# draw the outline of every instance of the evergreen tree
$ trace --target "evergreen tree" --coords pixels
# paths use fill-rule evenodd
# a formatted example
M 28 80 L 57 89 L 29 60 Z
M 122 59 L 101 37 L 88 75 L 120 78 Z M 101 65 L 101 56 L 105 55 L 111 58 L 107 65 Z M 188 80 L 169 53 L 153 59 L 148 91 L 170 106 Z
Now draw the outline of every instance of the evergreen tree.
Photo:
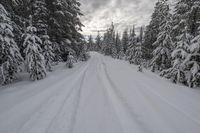
M 105 55 L 109 55 L 109 57 L 112 53 L 111 48 L 111 42 L 110 44 L 111 40 L 111 34 L 109 28 L 105 34 L 105 38 L 104 43 L 103 51 Z
M 13 31 L 12 22 L 8 16 L 9 15 L 8 13 L 3 6 L 3 5 L 0 4 L 0 46 L 1 44 L 0 51 L 0 84 L 7 84 L 13 82 L 14 79 L 16 79 L 16 73 L 18 72 L 19 68 L 19 67 L 22 63 L 23 59 L 22 58 L 18 47 L 15 41 L 14 40 L 14 36 Z
M 102 47 L 101 46 L 101 51 L 104 55 L 106 52 L 106 46 L 108 42 L 108 34 L 107 36 L 108 31 L 106 31 L 103 36 Z
M 46 76 L 45 61 L 44 56 L 42 54 L 42 50 L 40 46 L 42 44 L 42 40 L 37 36 L 35 35 L 37 31 L 37 29 L 36 28 L 32 26 L 32 21 L 31 19 L 30 26 L 27 27 L 27 31 L 25 35 L 24 34 L 25 39 L 23 45 L 25 47 L 24 52 L 26 56 L 26 60 L 27 70 L 30 74 L 30 79 L 33 80 L 39 80 L 45 77 Z
M 49 11 L 48 31 L 50 38 L 54 38 L 56 43 L 60 44 L 60 51 L 63 56 L 61 57 L 65 58 L 67 56 L 64 56 L 68 53 L 69 49 L 73 49 L 73 51 L 75 51 L 76 56 L 80 55 L 80 51 L 79 50 L 81 46 L 80 44 L 83 38 L 83 36 L 79 33 L 82 29 L 80 28 L 83 26 L 80 20 L 80 16 L 82 16 L 82 14 L 80 10 L 80 6 L 81 4 L 75 0 L 50 0 L 46 1 L 48 11 Z
M 159 29 L 162 21 L 167 14 L 163 14 L 163 10 L 165 10 L 165 5 L 162 3 L 166 3 L 164 2 L 168 0 L 158 0 L 158 2 L 157 2 L 153 13 L 151 19 L 150 23 L 146 28 L 146 30 L 144 38 L 144 45 L 143 49 L 145 49 L 142 51 L 145 51 L 144 56 L 144 58 L 149 60 L 150 59 L 152 58 L 152 51 L 156 48 L 153 45 L 153 44 L 156 40 L 159 33 Z
M 47 35 L 43 36 L 44 41 L 43 45 L 44 45 L 43 55 L 45 60 L 45 66 L 48 71 L 52 71 L 52 63 L 54 59 L 54 55 L 52 47 L 52 43 L 49 39 L 49 37 L 50 36 Z
M 135 27 L 133 26 L 132 32 L 129 34 L 131 34 L 129 38 L 128 47 L 126 54 L 127 59 L 131 65 L 133 63 L 133 61 L 132 63 L 135 52 L 135 46 L 137 42 L 137 40 L 135 32 Z
M 123 32 L 122 41 L 123 49 L 123 53 L 126 53 L 128 48 L 128 44 L 129 42 L 127 29 Z
M 81 51 L 79 59 L 82 61 L 87 61 L 89 58 L 89 54 L 87 52 L 87 48 L 86 43 L 84 40 L 81 45 L 82 47 L 81 46 Z
M 111 55 L 113 58 L 117 58 L 117 54 L 118 56 L 117 51 L 117 46 L 115 42 L 115 28 L 113 22 L 110 29 L 110 37 L 109 41 L 111 48 Z
M 115 38 L 116 49 L 119 56 L 119 53 L 122 48 L 121 49 L 122 45 L 121 47 L 121 42 L 120 37 L 118 31 Z
M 171 52 L 173 45 L 172 36 L 171 38 L 172 23 L 171 16 L 169 8 L 169 5 L 166 3 L 165 2 L 166 7 L 164 11 L 165 13 L 163 14 L 168 14 L 163 20 L 160 27 L 160 31 L 157 38 L 156 42 L 152 45 L 156 47 L 156 48 L 153 52 L 153 58 L 151 63 L 152 67 L 152 71 L 158 70 L 161 71 L 170 67 L 171 61 Z
M 189 19 L 188 17 L 188 23 L 189 33 L 193 36 L 195 36 L 199 34 L 199 33 L 198 29 L 200 25 L 199 21 L 200 23 L 200 1 L 198 0 L 192 0 L 191 3 L 192 6 L 191 7 L 188 14 Z
M 94 49 L 94 45 L 95 47 L 92 35 L 90 35 L 88 39 L 88 51 L 93 51 Z
M 66 63 L 68 68 L 72 68 L 74 63 L 75 63 L 75 60 L 71 52 L 70 52 L 68 56 L 67 63 Z
M 45 0 L 33 0 L 32 6 L 33 18 L 33 26 L 37 28 L 37 36 L 38 36 L 43 39 L 43 35 L 45 38 L 46 36 L 44 36 L 47 31 L 48 29 L 48 20 L 49 14 L 47 10 L 47 6 L 45 2 Z
M 183 31 L 182 29 L 182 34 L 176 39 L 179 40 L 175 49 L 172 53 L 173 62 L 173 66 L 172 67 L 168 69 L 163 71 L 161 74 L 161 76 L 165 76 L 166 78 L 170 78 L 173 82 L 178 83 L 186 83 L 186 67 L 185 69 L 186 64 L 185 64 L 186 62 L 184 61 L 188 55 L 188 53 L 187 51 L 190 45 L 191 41 L 191 36 L 187 31 L 187 27 L 185 27 Z
M 200 84 L 200 26 L 198 30 L 199 31 L 197 36 L 195 37 L 191 40 L 191 44 L 188 48 L 188 52 L 189 52 L 184 62 L 186 69 L 187 74 L 186 75 L 187 85 L 190 87 L 195 87 Z
M 132 58 L 131 62 L 137 65 L 142 65 L 142 53 L 143 55 L 142 50 L 142 43 L 140 39 L 137 39 L 137 43 L 135 45 L 135 49 L 134 54 Z
M 191 87 L 196 86 L 199 79 L 199 65 L 198 67 L 199 62 L 199 58 L 197 53 L 199 53 L 198 44 L 198 39 L 199 31 L 198 33 L 199 19 L 199 15 L 200 11 L 199 8 L 200 2 L 197 0 L 189 1 L 183 0 L 179 0 L 176 4 L 175 8 L 175 12 L 173 18 L 173 25 L 174 25 L 172 34 L 176 47 L 172 54 L 172 56 L 174 59 L 173 63 L 173 67 L 169 69 L 162 72 L 161 75 L 163 75 L 168 78 L 171 78 L 174 82 L 178 82 L 186 84 Z M 192 39 L 193 37 L 194 35 L 194 39 Z
M 144 31 L 142 26 L 141 25 L 140 32 L 139 39 L 142 44 L 143 44 L 144 39 L 143 35 L 144 37 L 143 33 L 144 35 Z
M 54 60 L 52 61 L 56 63 L 56 64 L 61 61 L 61 52 L 59 44 L 58 44 L 54 38 L 52 40 L 52 47 L 54 55 Z
M 115 58 L 117 57 L 117 50 L 115 42 L 115 35 L 114 24 L 112 23 L 110 27 L 109 27 L 104 35 L 103 44 L 102 50 L 105 55 L 109 55 Z
M 187 26 L 188 32 L 188 33 L 192 35 L 192 36 L 196 36 L 198 31 L 198 27 L 200 26 L 199 22 L 200 18 L 200 10 L 199 8 L 200 4 L 199 0 L 178 0 L 175 7 L 175 12 L 173 18 L 174 21 L 173 22 L 174 27 L 173 30 L 173 40 L 176 41 L 177 37 L 178 36 L 180 35 L 182 31 L 180 30 L 184 29 L 186 23 Z
M 102 42 L 101 37 L 99 31 L 98 32 L 98 33 L 95 39 L 95 51 L 100 51 L 101 49 Z

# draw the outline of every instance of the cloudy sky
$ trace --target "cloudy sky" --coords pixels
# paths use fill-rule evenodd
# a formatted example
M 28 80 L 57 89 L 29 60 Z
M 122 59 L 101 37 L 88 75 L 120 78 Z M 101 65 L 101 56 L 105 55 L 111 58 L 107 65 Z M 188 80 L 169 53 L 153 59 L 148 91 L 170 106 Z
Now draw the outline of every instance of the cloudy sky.
M 83 34 L 88 35 L 93 34 L 91 35 L 95 35 L 97 33 L 96 31 L 100 30 L 104 30 L 112 23 L 110 22 L 114 22 L 115 26 L 115 29 L 120 32 L 122 32 L 125 28 L 132 27 L 133 24 L 137 27 L 143 26 L 148 24 L 150 20 L 151 15 L 154 9 L 155 4 L 157 0 L 79 0 L 82 4 L 81 9 L 85 16 L 81 18 L 82 22 L 85 26 L 83 29 Z M 169 0 L 173 2 L 169 2 L 172 3 L 175 1 L 176 0 Z
M 96 34 L 96 31 L 100 30 L 104 30 L 112 23 L 110 22 L 114 22 L 116 30 L 120 32 L 126 28 L 128 27 L 132 27 L 133 24 L 137 27 L 148 24 L 149 21 L 154 8 L 155 2 L 158 0 L 79 0 L 82 4 L 81 9 L 85 16 L 81 18 L 82 22 L 85 26 L 83 29 L 83 32 L 85 35 Z

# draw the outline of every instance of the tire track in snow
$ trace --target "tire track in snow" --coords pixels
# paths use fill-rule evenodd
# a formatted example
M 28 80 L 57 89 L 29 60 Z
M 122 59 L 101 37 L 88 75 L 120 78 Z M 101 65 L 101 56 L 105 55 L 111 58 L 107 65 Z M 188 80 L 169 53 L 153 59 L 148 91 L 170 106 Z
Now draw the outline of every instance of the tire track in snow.
M 58 114 L 58 113 L 62 108 L 64 104 L 69 98 L 74 89 L 74 87 L 79 81 L 79 80 L 83 78 L 82 75 L 84 75 L 87 70 L 89 66 L 88 64 L 79 75 L 79 78 L 74 81 L 70 86 L 68 91 L 66 91 L 66 86 L 65 88 L 66 82 L 68 80 L 63 80 L 62 82 L 56 83 L 60 85 L 56 87 L 58 87 L 61 88 L 48 99 L 44 105 L 40 105 L 42 106 L 39 111 L 38 111 L 31 116 L 28 121 L 24 124 L 19 132 L 33 133 L 37 132 L 38 133 L 43 133 L 47 131 L 49 127 L 49 126 L 56 118 Z M 41 128 L 38 128 L 39 126 Z M 36 126 L 37 128 L 35 128 Z
M 145 82 L 145 84 L 139 84 L 141 81 L 136 78 L 133 78 L 136 80 L 133 84 L 137 86 L 138 88 L 137 89 L 140 94 L 141 92 L 141 97 L 144 97 L 146 100 L 153 108 L 157 113 L 157 116 L 159 113 L 160 119 L 161 117 L 164 123 L 165 121 L 166 125 L 168 125 L 174 128 L 176 133 L 178 129 L 174 124 L 173 126 L 173 121 L 169 121 L 169 119 L 165 119 L 167 118 L 163 116 L 169 115 L 169 112 L 166 112 L 166 110 L 163 110 L 162 107 L 170 107 L 167 109 L 170 109 L 174 111 L 179 115 L 183 115 L 182 116 L 189 120 L 191 120 L 199 126 L 200 126 L 200 122 L 189 114 L 187 113 L 182 109 L 178 106 L 170 102 L 164 97 L 163 98 L 160 94 L 153 90 L 147 87 L 150 87 L 148 86 L 156 87 L 155 85 L 148 82 Z M 162 102 L 162 104 L 156 105 L 157 102 Z M 166 133 L 171 132 L 169 127 L 165 130 L 170 130 Z M 181 129 L 182 133 L 184 130 L 182 130 L 180 127 L 179 131 Z M 130 67 L 132 71 L 132 67 L 129 66 Z M 184 121 L 188 122 L 186 120 Z M 108 70 L 107 73 L 108 75 Z M 160 109 L 159 107 L 160 105 Z M 147 93 L 148 92 L 150 93 Z
M 156 95 L 158 94 L 152 90 L 147 88 L 146 86 L 142 85 L 135 81 L 134 84 L 135 84 L 140 88 L 137 88 L 137 89 L 147 101 L 151 107 L 151 108 L 155 110 L 156 114 L 165 124 L 163 124 L 163 125 L 167 126 L 162 128 L 163 131 L 161 132 L 171 133 L 175 133 L 179 132 L 186 133 L 191 132 L 195 133 L 197 131 L 191 131 L 193 130 L 188 131 L 188 129 L 184 127 L 181 128 L 181 126 L 179 122 L 177 126 L 177 122 L 176 118 L 180 117 L 182 117 L 178 119 L 180 120 L 182 119 L 181 123 L 190 123 L 188 124 L 192 123 L 187 121 L 189 120 L 192 121 L 196 124 L 191 125 L 194 127 L 195 130 L 198 126 L 200 126 L 198 121 L 195 120 L 189 116 L 188 115 L 188 114 L 184 112 L 185 111 L 178 108 L 178 107 L 159 95 L 160 94 Z M 151 86 L 149 83 L 148 86 Z M 170 114 L 171 113 L 173 114 Z M 167 116 L 169 117 L 166 117 Z M 180 127 L 177 127 L 178 126 Z
M 112 103 L 104 88 L 104 87 L 99 79 L 99 64 L 101 64 L 101 62 L 98 55 L 95 55 L 95 61 L 91 66 L 87 74 L 86 75 L 85 80 L 82 87 L 82 91 L 80 99 L 79 108 L 77 109 L 77 113 L 75 121 L 73 125 L 73 129 L 70 133 L 119 133 L 123 133 L 122 130 L 117 114 L 116 114 Z
M 169 105 L 167 106 L 174 109 L 172 110 L 176 110 L 176 112 L 178 112 L 184 115 L 186 118 L 191 120 L 195 123 L 200 126 L 200 122 L 196 119 L 192 117 L 192 116 L 187 113 L 182 109 L 178 106 L 170 102 L 165 98 L 161 96 L 161 95 L 154 91 L 150 89 L 149 89 L 145 86 L 141 86 L 141 89 L 143 93 L 144 94 L 149 97 L 150 97 L 149 94 L 150 96 L 149 92 L 150 93 L 155 97 L 156 97 L 162 101 L 163 103 Z M 147 84 L 149 85 L 153 86 L 151 84 Z M 148 91 L 149 93 L 146 92 Z
M 76 119 L 81 97 L 81 93 L 83 88 L 82 87 L 84 83 L 85 78 L 88 70 L 89 70 L 89 66 L 84 72 L 81 78 L 78 83 L 80 84 L 78 84 L 73 87 L 73 90 L 70 95 L 68 99 L 66 99 L 63 105 L 61 110 L 59 111 L 57 116 L 55 117 L 54 121 L 52 121 L 47 130 L 47 133 L 73 133 L 75 122 L 76 124 Z M 92 64 L 91 62 L 90 64 Z
M 117 89 L 117 88 L 113 83 L 108 74 L 105 67 L 107 66 L 105 64 L 102 59 L 101 71 L 102 70 L 100 73 L 100 78 L 106 90 L 111 101 L 112 102 L 116 112 L 120 120 L 124 133 L 134 133 L 132 132 L 141 133 L 145 133 L 149 132 L 149 130 L 145 128 L 144 123 L 138 119 L 138 115 L 132 110 L 128 104 L 125 99 L 120 93 Z
M 179 106 L 174 104 L 168 100 L 165 96 L 162 96 L 157 92 L 152 89 L 150 89 L 146 86 L 158 87 L 154 85 L 156 84 L 152 84 L 151 82 L 147 82 L 144 84 L 142 85 L 137 83 L 141 83 L 138 81 L 136 82 L 135 82 L 139 87 L 140 85 L 140 87 L 145 95 L 150 95 L 146 92 L 148 91 L 149 92 L 156 97 L 160 99 L 160 101 L 161 101 L 166 104 L 170 106 L 172 108 L 178 112 L 179 112 L 189 119 L 191 120 L 200 126 L 200 121 L 197 119 L 196 119 L 192 116 L 186 112 L 185 112 L 183 108 Z M 132 71 L 133 69 L 132 67 L 128 65 L 128 66 Z M 150 80 L 153 81 L 153 79 Z M 143 77 L 146 78 L 148 77 Z
M 109 95 L 106 87 L 102 79 L 102 75 L 100 74 L 102 74 L 101 69 L 102 71 L 102 60 L 99 56 L 99 62 L 97 66 L 97 78 L 102 85 L 100 86 L 102 86 L 102 90 L 105 97 L 108 102 L 109 106 L 111 107 L 114 114 L 117 118 L 120 128 L 121 133 L 122 133 L 124 132 L 124 128 L 122 127 L 122 123 L 117 111 L 116 110 L 115 104 L 114 106 L 112 99 L 111 101 L 111 99 L 110 95 Z
M 144 109 L 144 107 L 147 108 L 148 111 L 146 112 L 146 109 L 144 112 L 149 113 L 148 114 L 140 116 L 142 118 L 138 118 L 139 121 L 144 128 L 145 126 L 146 132 L 151 133 L 157 132 L 170 133 L 168 132 L 172 133 L 172 131 L 167 124 L 170 124 L 172 127 L 173 125 L 164 119 L 166 118 L 162 116 L 164 116 L 157 107 L 152 101 L 152 99 L 150 99 L 141 91 L 142 87 L 140 83 L 139 85 L 139 81 L 137 81 L 131 80 L 131 82 L 134 87 L 134 94 L 137 96 L 132 100 L 140 101 L 141 103 L 142 109 Z M 150 119 L 162 118 L 163 119 L 157 119 L 158 121 L 156 122 L 158 122 L 156 126 L 160 126 L 165 125 L 165 126 L 161 128 L 163 130 L 159 131 L 160 128 L 157 128 L 153 129 L 151 124 L 150 122 L 150 126 L 148 122 L 146 122 L 147 119 L 149 121 L 150 118 L 149 117 L 148 115 L 153 116 L 155 116 Z M 143 113 L 138 111 L 142 110 L 140 109 L 134 113 L 133 109 L 134 110 L 133 106 L 129 106 L 128 102 L 126 102 L 126 103 L 129 108 L 130 111 L 131 109 L 133 114 L 138 114 Z M 115 88 L 118 88 L 113 81 L 108 72 L 108 71 L 105 66 L 105 70 L 108 77 Z M 122 95 L 123 91 L 120 91 L 120 89 L 116 89 L 117 92 Z M 122 96 L 124 100 L 126 99 L 124 94 L 123 96 Z M 127 101 L 132 101 L 129 99 L 127 99 Z M 136 106 L 141 107 L 136 104 Z M 155 126 L 154 124 L 153 128 Z M 105 62 L 104 64 L 106 65 Z M 138 98 L 140 99 L 137 99 Z M 166 123 L 167 122 L 169 123 Z
M 38 83 L 31 83 L 31 85 L 26 86 L 25 84 L 24 87 L 29 88 L 31 88 L 31 94 L 29 90 L 25 91 L 25 92 L 21 94 L 19 94 L 23 96 L 23 95 L 27 96 L 29 93 L 29 97 L 25 97 L 26 99 L 26 100 L 25 102 L 23 97 L 22 100 L 16 100 L 17 103 L 13 104 L 15 105 L 11 107 L 6 109 L 6 110 L 1 112 L 1 114 L 5 115 L 4 114 L 4 112 L 7 113 L 10 111 L 15 110 L 16 107 L 17 109 L 17 107 L 30 99 L 31 99 L 37 96 L 37 95 L 41 95 L 41 93 L 45 93 L 51 91 L 51 87 L 53 91 L 54 87 L 55 86 L 60 83 L 58 83 L 51 85 L 53 84 L 47 84 L 49 83 L 49 79 L 44 79 L 42 82 L 38 81 Z M 61 77 L 57 78 L 56 77 L 56 81 L 58 81 L 62 79 L 64 78 L 62 77 L 66 77 L 68 78 L 64 80 L 66 80 L 71 78 L 70 76 L 75 73 L 78 73 L 79 72 L 81 67 L 83 67 L 88 66 L 85 64 L 82 66 L 81 64 L 80 68 L 79 66 L 75 72 L 63 73 Z M 50 77 L 50 79 L 55 79 L 54 77 Z M 34 88 L 35 88 L 33 92 L 32 89 Z M 16 93 L 18 93 L 21 91 L 19 90 L 20 91 Z M 38 91 L 39 90 L 41 91 Z

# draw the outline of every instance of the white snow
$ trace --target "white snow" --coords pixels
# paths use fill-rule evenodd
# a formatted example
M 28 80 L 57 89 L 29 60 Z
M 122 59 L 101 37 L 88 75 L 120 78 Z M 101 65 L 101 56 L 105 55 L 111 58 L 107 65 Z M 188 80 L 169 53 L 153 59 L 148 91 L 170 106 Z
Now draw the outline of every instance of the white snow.
M 93 52 L 89 61 L 85 63 L 78 63 L 74 69 L 67 69 L 65 64 L 49 75 L 49 77 L 43 80 L 35 82 L 28 81 L 24 81 L 0 88 L 0 133 L 200 133 L 200 90 L 188 88 L 180 85 L 176 85 L 148 71 L 142 73 L 137 71 L 137 66 L 131 65 L 123 61 L 113 59 Z

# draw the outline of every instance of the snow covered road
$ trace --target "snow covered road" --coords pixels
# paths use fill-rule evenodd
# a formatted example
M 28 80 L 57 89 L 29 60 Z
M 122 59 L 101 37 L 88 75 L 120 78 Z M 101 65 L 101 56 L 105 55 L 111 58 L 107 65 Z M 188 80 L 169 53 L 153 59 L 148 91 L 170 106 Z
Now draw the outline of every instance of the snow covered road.
M 54 72 L 46 79 L 36 82 L 25 81 L 11 85 L 8 87 L 0 87 L 0 133 L 200 133 L 200 89 L 192 89 L 182 86 L 176 85 L 148 71 L 143 73 L 137 72 L 137 67 L 129 64 L 123 61 L 115 60 L 96 53 L 91 53 L 91 59 L 85 63 L 80 63 L 74 68 L 70 70 L 63 68 Z

